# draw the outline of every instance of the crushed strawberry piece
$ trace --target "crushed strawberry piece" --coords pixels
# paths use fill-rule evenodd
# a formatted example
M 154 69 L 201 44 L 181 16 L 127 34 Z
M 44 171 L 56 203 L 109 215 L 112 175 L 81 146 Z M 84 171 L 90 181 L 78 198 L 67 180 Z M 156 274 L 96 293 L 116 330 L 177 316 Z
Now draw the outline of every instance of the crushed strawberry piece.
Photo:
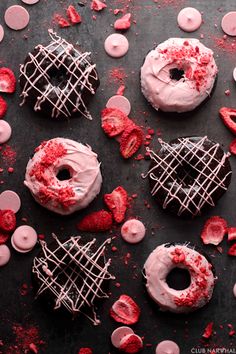
M 232 256 L 236 256 L 236 243 L 235 243 L 229 248 L 228 253 L 228 255 Z
M 11 232 L 15 229 L 16 225 L 16 220 L 15 213 L 11 210 L 0 210 L 0 229 L 4 232 L 9 233 L 7 232 Z
M 132 125 L 128 125 L 124 131 L 121 136 L 120 143 L 120 151 L 122 156 L 126 159 L 132 157 L 138 150 L 141 146 L 143 142 L 143 133 L 140 127 L 137 126 L 133 124 Z
M 54 18 L 60 27 L 63 28 L 70 27 L 70 23 L 62 16 L 58 14 L 57 13 L 54 17 Z
M 127 125 L 128 123 L 128 118 L 123 112 L 118 109 L 114 108 L 106 108 L 102 110 L 101 115 L 101 122 L 102 128 L 106 134 L 110 137 L 113 137 L 118 135 L 122 133 Z
M 213 332 L 213 327 L 214 323 L 213 322 L 209 322 L 211 323 L 208 323 L 206 327 L 202 336 L 204 338 L 208 339 L 212 336 Z
M 236 135 L 236 124 L 235 120 L 236 116 L 236 109 L 227 107 L 223 107 L 219 110 L 219 114 L 223 122 L 227 128 L 229 128 L 230 131 Z
M 236 139 L 234 139 L 231 143 L 229 147 L 229 151 L 234 155 L 236 155 Z
M 72 24 L 74 25 L 75 24 L 81 23 L 82 19 L 81 21 L 81 17 L 80 15 L 77 11 L 73 5 L 70 5 L 67 9 L 67 16 Z
M 12 70 L 8 68 L 4 67 L 0 68 L 0 92 L 8 93 L 12 93 L 15 92 L 16 86 L 16 79 L 14 74 Z
M 107 5 L 103 2 L 99 0 L 92 0 L 90 8 L 91 8 L 91 10 L 97 11 L 101 11 L 107 7 Z
M 6 243 L 9 238 L 10 235 L 8 233 L 0 231 L 0 245 Z
M 123 96 L 124 95 L 125 87 L 126 89 L 125 85 L 120 85 L 120 86 L 117 91 L 116 94 L 116 95 L 120 95 Z
M 123 352 L 132 354 L 137 353 L 143 348 L 143 343 L 141 338 L 135 334 L 131 334 L 124 337 L 120 344 L 119 350 L 123 351 Z
M 234 328 L 232 324 L 228 323 L 230 324 L 227 325 L 230 330 L 228 334 L 230 335 L 228 336 L 234 336 L 235 334 L 236 333 Z
M 114 24 L 114 28 L 117 30 L 126 30 L 130 28 L 131 24 L 131 15 L 132 14 L 128 13 L 126 14 L 120 18 L 116 20 Z
M 201 238 L 204 244 L 208 244 L 219 245 L 222 241 L 227 231 L 227 224 L 226 220 L 218 216 L 214 216 L 210 218 L 206 221 L 206 222 L 201 233 Z
M 104 196 L 104 200 L 106 204 L 112 213 L 115 221 L 119 223 L 123 222 L 127 208 L 128 202 L 128 195 L 126 191 L 123 187 L 120 186 L 115 189 L 109 194 L 105 194 Z
M 236 227 L 229 227 L 227 231 L 228 233 L 228 241 L 230 242 L 236 240 Z
M 136 303 L 130 296 L 126 295 L 121 295 L 119 299 L 113 304 L 110 310 L 110 316 L 117 322 L 125 324 L 130 325 L 134 324 L 138 322 L 140 316 L 140 312 L 141 312 L 139 307 Z
M 92 349 L 90 348 L 81 348 L 78 353 L 79 354 L 93 354 Z
M 4 117 L 7 111 L 7 103 L 0 95 L 0 119 Z
M 112 214 L 104 210 L 99 210 L 101 211 L 94 212 L 86 216 L 77 224 L 77 228 L 81 231 L 100 232 L 107 231 L 111 229 L 112 225 Z

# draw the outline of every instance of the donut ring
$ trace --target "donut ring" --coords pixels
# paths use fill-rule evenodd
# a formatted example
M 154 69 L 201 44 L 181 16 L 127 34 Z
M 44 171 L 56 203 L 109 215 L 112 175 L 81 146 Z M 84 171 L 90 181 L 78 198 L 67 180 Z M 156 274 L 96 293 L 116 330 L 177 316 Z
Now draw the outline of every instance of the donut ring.
M 59 138 L 55 138 L 44 142 L 35 149 L 35 153 L 29 161 L 27 165 L 24 184 L 28 187 L 35 200 L 44 207 L 59 214 L 64 215 L 70 214 L 87 206 L 96 196 L 100 191 L 102 180 L 100 165 L 97 159 L 97 155 L 92 151 L 90 147 L 69 139 Z
M 232 173 L 230 164 L 228 159 L 229 155 L 224 153 L 219 144 L 210 140 L 206 137 L 181 137 L 173 140 L 167 143 L 160 139 L 161 148 L 157 154 L 148 149 L 152 162 L 148 173 L 144 177 L 149 176 L 152 197 L 153 195 L 157 202 L 165 209 L 179 216 L 194 217 L 200 214 L 205 209 L 209 207 L 214 207 L 219 198 L 225 193 L 230 183 Z
M 208 303 L 212 296 L 215 283 L 215 279 L 212 268 L 212 264 L 201 254 L 187 245 L 178 245 L 164 244 L 157 247 L 148 257 L 144 265 L 144 270 L 145 274 L 147 291 L 151 298 L 159 305 L 161 310 L 177 313 L 186 313 L 194 311 L 202 307 Z M 168 275 L 174 268 L 188 269 L 191 280 L 190 284 L 185 290 L 176 290 L 168 286 L 166 279 Z
M 198 39 L 190 38 L 170 38 L 159 45 L 148 53 L 141 68 L 141 89 L 143 94 L 147 100 L 156 110 L 160 109 L 165 112 L 176 112 L 180 113 L 185 112 L 192 111 L 207 99 L 213 91 L 214 85 L 217 75 L 218 70 L 213 55 L 213 51 L 202 44 Z
M 72 45 L 49 29 L 49 34 L 52 40 L 46 47 L 40 44 L 26 57 L 24 64 L 20 66 L 20 76 L 19 78 L 22 91 L 21 95 L 22 99 L 21 105 L 27 102 L 33 107 L 34 111 L 40 111 L 52 118 L 67 118 L 78 112 L 87 118 L 92 119 L 90 114 L 87 108 L 87 104 L 92 95 L 94 95 L 99 85 L 99 80 L 95 64 L 92 64 L 89 52 L 82 53 Z

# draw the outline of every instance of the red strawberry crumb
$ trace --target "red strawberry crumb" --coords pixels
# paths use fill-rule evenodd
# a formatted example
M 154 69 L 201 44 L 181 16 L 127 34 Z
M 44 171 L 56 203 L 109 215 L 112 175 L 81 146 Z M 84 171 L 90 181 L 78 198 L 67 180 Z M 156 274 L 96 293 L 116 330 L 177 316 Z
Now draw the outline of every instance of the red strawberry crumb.
M 102 110 L 101 115 L 101 122 L 102 128 L 104 131 L 109 137 L 113 137 L 118 135 L 122 133 L 127 125 L 128 123 L 128 116 L 118 109 L 114 108 L 106 108 Z
M 93 354 L 93 352 L 91 348 L 81 348 L 78 353 L 79 354 Z
M 43 234 L 38 234 L 38 239 L 40 240 L 44 240 L 45 239 L 45 235 Z
M 0 95 L 0 119 L 2 119 L 5 115 L 7 111 L 7 103 Z
M 128 252 L 124 257 L 124 264 L 127 265 L 128 265 L 130 258 L 131 258 L 131 254 Z
M 34 343 L 30 343 L 29 346 L 30 351 L 36 354 L 38 353 L 38 350 L 35 344 Z
M 208 323 L 206 327 L 202 336 L 204 338 L 208 339 L 212 336 L 213 332 L 213 327 L 214 323 L 213 322 L 209 322 L 211 323 Z
M 121 342 L 119 349 L 122 351 L 124 351 L 126 353 L 130 353 L 130 354 L 134 353 L 138 353 L 143 347 L 143 343 L 141 338 L 135 334 L 130 334 L 132 335 L 125 336 Z
M 112 246 L 111 250 L 113 251 L 111 252 L 115 252 L 119 249 L 116 248 L 118 247 Z
M 234 139 L 231 143 L 229 147 L 229 151 L 234 155 L 236 155 L 236 139 Z
M 117 322 L 122 323 L 127 325 L 131 325 L 137 323 L 139 319 L 140 315 L 141 312 L 139 307 L 137 304 L 130 296 L 126 295 L 121 295 L 117 301 L 115 301 L 110 310 L 110 316 Z
M 118 89 L 116 93 L 116 95 L 122 95 L 120 96 L 124 95 L 125 87 L 126 89 L 125 85 L 121 85 Z
M 235 335 L 235 331 L 233 325 L 231 324 L 229 324 L 227 325 L 230 330 L 228 334 L 230 335 L 228 336 L 232 336 Z
M 14 168 L 13 167 L 9 167 L 8 169 L 8 173 L 13 173 L 14 172 Z
M 236 124 L 235 120 L 236 114 L 236 109 L 227 107 L 223 107 L 219 110 L 219 114 L 223 122 L 227 128 L 229 128 L 230 131 L 236 135 Z
M 16 225 L 16 220 L 15 213 L 11 210 L 0 210 L 0 229 L 4 232 L 11 232 L 15 229 Z
M 104 195 L 104 201 L 105 203 L 112 213 L 115 221 L 119 223 L 123 222 L 127 208 L 128 202 L 128 195 L 126 191 L 123 187 L 119 186 L 113 190 L 112 193 Z
M 21 296 L 24 296 L 28 294 L 28 285 L 25 283 L 23 283 L 20 289 L 20 292 Z
M 155 133 L 154 129 L 148 128 L 148 134 L 150 135 L 154 135 Z
M 227 224 L 226 220 L 218 216 L 214 216 L 210 218 L 206 221 L 206 222 L 201 233 L 201 238 L 204 244 L 208 244 L 219 245 L 220 241 L 221 243 L 227 231 Z
M 131 15 L 132 14 L 128 13 L 126 14 L 122 17 L 116 20 L 114 24 L 114 28 L 117 30 L 126 30 L 130 28 L 131 24 Z
M 230 242 L 236 240 L 236 227 L 229 227 L 227 231 L 228 231 L 228 241 Z
M 58 14 L 57 13 L 54 17 L 54 18 L 58 24 L 59 26 L 59 27 L 63 28 L 70 27 L 70 24 L 65 18 Z
M 228 255 L 232 256 L 236 256 L 236 243 L 235 243 L 229 248 L 228 253 Z
M 70 5 L 67 9 L 67 16 L 72 24 L 74 25 L 75 24 L 81 23 L 82 19 L 81 21 L 81 17 L 80 15 L 77 11 L 73 5 Z
M 8 68 L 4 67 L 0 68 L 0 92 L 8 93 L 12 93 L 15 92 L 16 86 L 16 79 L 14 74 L 12 70 Z
M 103 2 L 99 0 L 92 0 L 90 8 L 92 9 L 90 10 L 99 11 L 100 11 L 107 7 L 107 5 Z
M 120 143 L 120 151 L 122 156 L 126 159 L 127 159 L 133 156 L 138 150 L 141 146 L 143 142 L 143 133 L 141 129 L 141 128 L 135 125 L 128 125 L 124 131 L 121 136 Z
M 226 89 L 228 90 L 224 90 L 226 91 L 224 92 L 226 96 L 230 96 L 231 93 L 229 89 Z
M 118 282 L 116 282 L 115 285 L 118 289 L 119 288 L 121 287 L 121 284 Z
M 99 210 L 101 211 L 94 212 L 86 216 L 77 224 L 77 228 L 81 231 L 100 232 L 107 231 L 111 229 L 112 225 L 112 214 L 104 210 Z
M 9 238 L 10 235 L 7 233 L 0 231 L 0 245 L 6 243 Z

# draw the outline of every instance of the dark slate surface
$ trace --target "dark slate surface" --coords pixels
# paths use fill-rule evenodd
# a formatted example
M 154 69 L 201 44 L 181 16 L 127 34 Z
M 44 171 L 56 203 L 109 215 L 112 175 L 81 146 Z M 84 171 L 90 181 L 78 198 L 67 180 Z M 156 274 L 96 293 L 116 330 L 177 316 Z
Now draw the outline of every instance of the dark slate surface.
M 104 53 L 103 46 L 104 40 L 113 30 L 111 25 L 116 18 L 110 10 L 124 6 L 128 1 L 107 0 L 108 9 L 97 15 L 97 21 L 92 20 L 92 13 L 88 6 L 79 8 L 83 21 L 82 25 L 60 30 L 54 25 L 58 33 L 74 43 L 78 42 L 86 50 L 92 51 L 101 79 L 100 89 L 90 107 L 94 118 L 92 122 L 82 118 L 77 118 L 62 122 L 56 122 L 37 115 L 27 106 L 19 107 L 19 87 L 14 95 L 6 97 L 9 107 L 6 118 L 13 127 L 13 134 L 9 144 L 17 151 L 17 159 L 14 172 L 10 177 L 6 171 L 0 175 L 5 182 L 1 189 L 12 189 L 18 192 L 22 199 L 22 207 L 17 216 L 19 226 L 22 217 L 26 217 L 29 224 L 36 228 L 39 233 L 44 233 L 49 241 L 52 231 L 62 238 L 76 234 L 76 224 L 86 213 L 103 208 L 102 195 L 120 184 L 124 186 L 130 194 L 139 194 L 128 215 L 138 217 L 143 220 L 147 228 L 147 236 L 143 242 L 135 246 L 126 245 L 119 237 L 119 228 L 113 232 L 118 236 L 114 243 L 118 250 L 116 254 L 109 253 L 113 260 L 113 271 L 121 285 L 120 289 L 111 284 L 112 297 L 98 308 L 103 324 L 95 328 L 85 319 L 81 317 L 74 321 L 64 319 L 57 315 L 51 316 L 40 303 L 34 301 L 33 290 L 23 297 L 18 293 L 23 283 L 31 284 L 31 262 L 38 249 L 26 255 L 16 254 L 13 250 L 11 262 L 0 270 L 0 338 L 7 344 L 13 344 L 12 323 L 19 323 L 24 326 L 35 324 L 39 326 L 41 336 L 48 344 L 38 352 L 50 354 L 75 354 L 82 346 L 90 346 L 95 354 L 115 353 L 110 344 L 110 334 L 118 325 L 109 318 L 108 311 L 114 300 L 122 293 L 126 293 L 134 297 L 143 309 L 139 323 L 134 327 L 138 334 L 145 337 L 144 342 L 153 345 L 144 349 L 144 353 L 154 353 L 157 342 L 164 339 L 177 340 L 183 354 L 194 353 L 194 347 L 198 347 L 205 326 L 210 321 L 214 321 L 217 334 L 210 343 L 236 349 L 235 339 L 228 336 L 227 323 L 235 324 L 236 302 L 232 294 L 232 288 L 235 281 L 235 260 L 227 256 L 227 242 L 223 241 L 223 255 L 208 246 L 203 248 L 211 256 L 216 269 L 218 280 L 212 301 L 204 308 L 188 316 L 178 316 L 158 312 L 146 295 L 142 282 L 141 269 L 148 254 L 159 244 L 169 241 L 188 242 L 201 246 L 199 234 L 205 220 L 212 215 L 220 215 L 226 218 L 231 226 L 236 224 L 235 206 L 235 159 L 231 158 L 233 173 L 232 183 L 228 191 L 215 208 L 195 220 L 183 220 L 164 213 L 152 200 L 149 193 L 148 181 L 141 179 L 140 174 L 148 169 L 148 162 L 123 161 L 118 152 L 118 144 L 105 136 L 100 127 L 99 113 L 108 99 L 120 85 L 109 79 L 109 71 L 114 67 L 123 67 L 128 76 L 125 80 L 126 88 L 125 93 L 132 103 L 131 115 L 137 123 L 161 130 L 162 136 L 166 140 L 185 135 L 207 135 L 212 139 L 219 142 L 226 149 L 233 138 L 232 134 L 225 128 L 218 117 L 218 109 L 224 105 L 233 106 L 235 102 L 235 84 L 232 79 L 232 71 L 235 65 L 235 54 L 226 52 L 216 46 L 215 37 L 221 38 L 223 34 L 220 28 L 220 22 L 223 14 L 235 8 L 233 0 L 217 0 L 213 1 L 197 0 L 193 1 L 158 0 L 157 4 L 150 0 L 145 1 L 139 0 L 130 1 L 130 10 L 137 23 L 126 34 L 130 42 L 130 50 L 124 58 L 117 60 L 110 58 Z M 214 49 L 219 67 L 218 83 L 213 98 L 198 111 L 193 113 L 186 120 L 176 116 L 168 118 L 156 112 L 149 107 L 140 92 L 139 81 L 139 70 L 145 55 L 155 44 L 164 40 L 171 36 L 200 37 L 200 33 L 204 34 L 203 43 Z M 104 181 L 100 196 L 84 211 L 65 218 L 50 213 L 34 202 L 28 191 L 23 185 L 25 166 L 35 147 L 43 140 L 58 136 L 68 137 L 91 145 L 98 154 L 101 162 Z M 56 12 L 62 13 L 71 1 L 41 1 L 36 5 L 28 8 L 31 18 L 30 27 L 20 32 L 15 32 L 5 28 L 5 39 L 0 45 L 0 55 L 1 65 L 10 67 L 19 75 L 19 65 L 31 49 L 39 43 L 48 41 L 47 29 L 53 26 L 52 19 Z M 192 34 L 186 34 L 177 27 L 176 16 L 179 10 L 186 5 L 197 7 L 204 15 L 204 23 L 199 31 Z M 0 22 L 3 23 L 4 10 L 11 4 L 21 4 L 20 0 L 1 0 L 0 5 Z M 127 252 L 131 252 L 131 260 L 126 267 L 123 259 Z M 99 243 L 106 238 L 106 234 L 97 235 Z M 223 92 L 229 88 L 232 94 L 227 98 Z M 152 206 L 149 211 L 144 205 L 145 200 Z M 156 136 L 152 145 L 155 149 L 158 145 Z M 93 236 L 84 234 L 82 239 L 87 240 Z M 220 330 L 219 325 L 225 326 Z

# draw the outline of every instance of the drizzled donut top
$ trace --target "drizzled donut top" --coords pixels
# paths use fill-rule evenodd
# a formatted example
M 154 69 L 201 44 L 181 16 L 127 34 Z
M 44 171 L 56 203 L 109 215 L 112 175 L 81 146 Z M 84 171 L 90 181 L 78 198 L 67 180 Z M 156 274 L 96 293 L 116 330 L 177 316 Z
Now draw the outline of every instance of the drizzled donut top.
M 217 67 L 213 55 L 213 51 L 202 44 L 198 39 L 190 38 L 170 38 L 159 45 L 148 53 L 141 69 L 141 86 L 143 94 L 155 109 L 159 109 L 170 112 L 184 112 L 193 110 L 209 96 L 213 88 L 217 72 Z
M 103 290 L 103 283 L 115 278 L 108 272 L 111 260 L 106 261 L 104 255 L 106 245 L 111 242 L 108 238 L 99 248 L 93 249 L 96 239 L 81 245 L 80 236 L 72 237 L 65 241 L 61 241 L 53 234 L 55 242 L 54 247 L 49 247 L 45 241 L 40 241 L 42 247 L 42 251 L 38 256 L 34 258 L 33 263 L 32 271 L 36 279 L 38 286 L 37 297 L 46 292 L 53 297 L 55 306 L 54 309 L 58 309 L 62 306 L 75 316 L 81 313 L 91 320 L 95 326 L 101 322 L 97 318 L 94 306 L 96 300 L 109 297 L 107 293 Z
M 163 209 L 167 209 L 179 216 L 194 216 L 199 215 L 204 208 L 215 206 L 216 202 L 227 189 L 230 183 L 232 171 L 228 160 L 229 154 L 224 153 L 219 144 L 211 141 L 206 137 L 183 137 L 175 139 L 167 143 L 160 139 L 161 149 L 156 153 L 148 149 L 152 161 L 149 172 L 142 177 L 150 176 L 151 194 L 156 197 L 157 201 L 162 205 Z
M 21 95 L 22 99 L 21 105 L 28 101 L 32 105 L 35 111 L 41 111 L 53 118 L 64 117 L 69 117 L 78 112 L 87 118 L 92 119 L 90 114 L 87 108 L 87 104 L 91 95 L 94 95 L 99 83 L 98 75 L 96 69 L 96 65 L 91 63 L 90 54 L 92 53 L 86 52 L 82 53 L 72 45 L 49 29 L 49 34 L 52 40 L 46 47 L 40 44 L 35 47 L 34 51 L 28 54 L 24 64 L 20 66 L 20 82 L 22 89 Z

